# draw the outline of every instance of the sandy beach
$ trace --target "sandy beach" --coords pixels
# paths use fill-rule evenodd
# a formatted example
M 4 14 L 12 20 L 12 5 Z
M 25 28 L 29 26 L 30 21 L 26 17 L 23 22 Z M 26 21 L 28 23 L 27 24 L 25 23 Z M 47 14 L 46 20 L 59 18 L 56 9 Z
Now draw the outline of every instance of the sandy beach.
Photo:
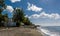
M 21 27 L 17 28 L 19 27 L 12 27 L 14 28 L 10 28 L 2 29 L 0 31 L 0 36 L 42 36 L 41 32 L 38 32 L 37 29 L 34 29 Z

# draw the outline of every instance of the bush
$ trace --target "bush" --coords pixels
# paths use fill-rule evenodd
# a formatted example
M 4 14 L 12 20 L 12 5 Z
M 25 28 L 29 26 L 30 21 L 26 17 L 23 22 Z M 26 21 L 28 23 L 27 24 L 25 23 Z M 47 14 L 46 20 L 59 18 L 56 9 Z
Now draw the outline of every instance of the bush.
M 16 22 L 16 26 L 19 27 L 20 27 L 21 23 L 20 22 Z

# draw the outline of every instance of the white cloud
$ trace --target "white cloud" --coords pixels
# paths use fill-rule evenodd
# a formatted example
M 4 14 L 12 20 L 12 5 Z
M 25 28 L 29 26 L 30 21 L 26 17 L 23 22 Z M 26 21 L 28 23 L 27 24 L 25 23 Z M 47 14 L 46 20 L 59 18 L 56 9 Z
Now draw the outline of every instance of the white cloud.
M 38 7 L 35 5 L 28 3 L 27 11 L 28 10 L 29 10 L 33 11 L 38 12 L 42 11 L 42 8 Z
M 56 19 L 60 19 L 60 15 L 58 13 L 54 13 L 48 14 L 44 12 L 43 12 L 39 14 L 34 14 L 29 17 L 32 18 L 37 18 L 35 19 L 40 18 L 45 18 Z
M 8 11 L 13 12 L 14 10 L 12 6 L 7 6 L 6 9 Z
M 30 18 L 39 18 L 41 16 L 37 14 L 32 14 L 34 15 L 30 16 Z
M 12 3 L 18 2 L 22 0 L 11 0 Z

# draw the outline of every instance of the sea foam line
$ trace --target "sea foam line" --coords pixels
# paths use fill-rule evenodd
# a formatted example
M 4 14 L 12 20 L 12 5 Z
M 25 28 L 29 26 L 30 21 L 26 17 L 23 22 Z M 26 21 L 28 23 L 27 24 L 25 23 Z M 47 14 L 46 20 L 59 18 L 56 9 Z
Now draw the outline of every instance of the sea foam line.
M 41 32 L 47 35 L 52 36 L 60 36 L 54 33 L 51 33 L 49 30 L 45 29 L 44 29 L 40 27 L 41 28 L 38 28 Z

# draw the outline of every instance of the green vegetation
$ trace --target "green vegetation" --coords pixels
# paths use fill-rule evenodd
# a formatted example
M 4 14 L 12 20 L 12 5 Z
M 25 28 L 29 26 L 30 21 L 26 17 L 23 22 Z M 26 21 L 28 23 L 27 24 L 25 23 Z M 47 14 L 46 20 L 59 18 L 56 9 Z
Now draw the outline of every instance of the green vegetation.
M 20 25 L 21 23 L 21 22 L 25 24 L 23 25 L 32 25 L 32 23 L 30 21 L 26 16 L 25 18 L 25 15 L 22 9 L 18 8 L 15 8 L 14 13 L 13 19 L 15 23 L 16 21 L 18 24 L 16 25 Z
M 25 25 L 32 25 L 32 24 L 28 18 L 26 17 L 25 16 L 23 9 L 19 8 L 14 8 L 13 14 L 13 18 L 12 18 L 15 23 L 16 21 L 16 25 L 19 27 L 21 24 L 22 23 Z M 5 8 L 6 10 L 6 4 L 5 6 L 4 0 L 0 0 L 0 28 L 2 25 L 3 27 L 5 22 L 7 23 L 8 21 L 8 15 L 7 14 L 3 15 L 1 13 L 2 13 Z M 4 22 L 4 23 L 3 23 L 3 22 Z
M 7 22 L 8 19 L 6 18 L 8 18 L 7 15 L 8 14 L 3 15 L 1 14 L 2 12 L 6 7 L 4 1 L 5 0 L 0 0 L 0 27 L 3 26 L 4 26 L 2 22 L 3 20 L 3 22 Z

